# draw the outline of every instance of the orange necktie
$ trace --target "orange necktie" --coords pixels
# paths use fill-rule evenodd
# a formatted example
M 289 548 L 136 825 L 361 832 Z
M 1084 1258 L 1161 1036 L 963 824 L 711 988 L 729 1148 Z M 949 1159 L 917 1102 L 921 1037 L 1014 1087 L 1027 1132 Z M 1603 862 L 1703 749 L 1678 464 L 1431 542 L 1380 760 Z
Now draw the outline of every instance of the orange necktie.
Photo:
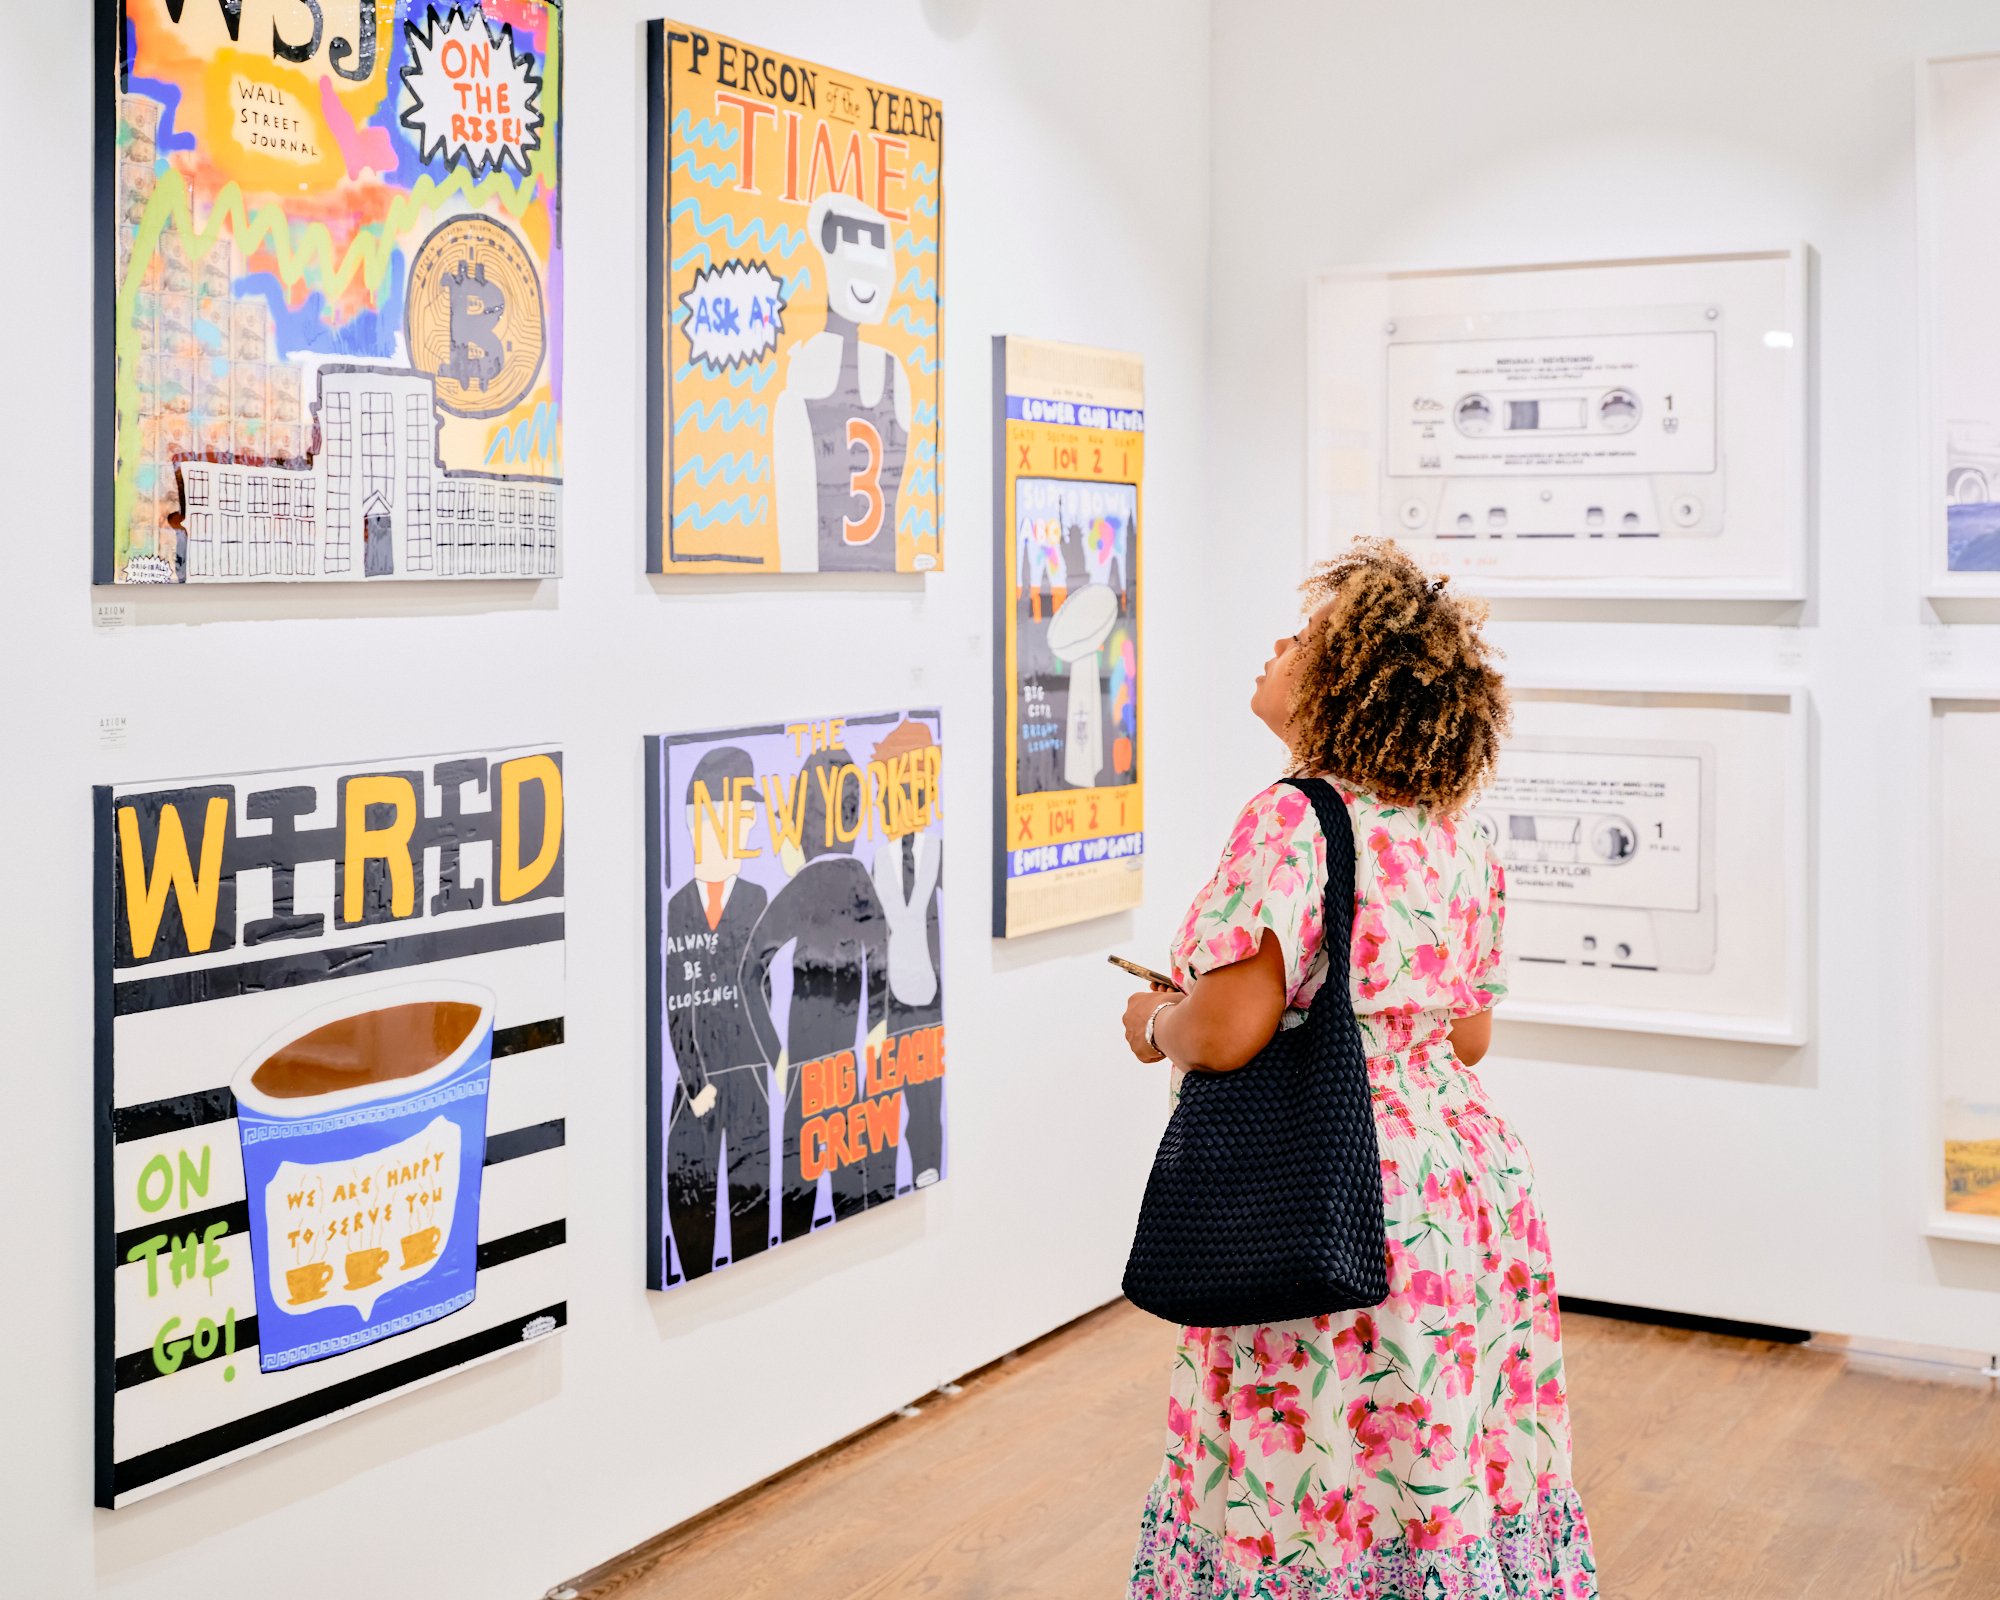
M 725 884 L 721 882 L 708 882 L 703 885 L 706 898 L 705 912 L 708 925 L 711 931 L 718 926 L 723 910 L 723 899 Z

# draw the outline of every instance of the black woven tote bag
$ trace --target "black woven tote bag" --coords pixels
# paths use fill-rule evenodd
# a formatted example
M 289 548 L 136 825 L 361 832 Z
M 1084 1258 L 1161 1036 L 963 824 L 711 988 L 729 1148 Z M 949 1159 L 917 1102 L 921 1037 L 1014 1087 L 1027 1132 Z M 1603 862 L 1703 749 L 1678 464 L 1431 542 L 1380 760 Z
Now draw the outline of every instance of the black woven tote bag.
M 1348 985 L 1356 851 L 1346 805 L 1324 779 L 1287 780 L 1311 800 L 1325 837 L 1328 872 L 1324 922 L 1329 971 L 1302 1024 L 1280 1031 L 1250 1063 L 1232 1072 L 1188 1072 L 1154 1161 L 1124 1277 L 1124 1293 L 1138 1307 L 1179 1324 L 1212 1327 L 1291 1321 L 1377 1305 L 1387 1297 L 1385 1226 L 1377 1137 L 1364 1052 Z

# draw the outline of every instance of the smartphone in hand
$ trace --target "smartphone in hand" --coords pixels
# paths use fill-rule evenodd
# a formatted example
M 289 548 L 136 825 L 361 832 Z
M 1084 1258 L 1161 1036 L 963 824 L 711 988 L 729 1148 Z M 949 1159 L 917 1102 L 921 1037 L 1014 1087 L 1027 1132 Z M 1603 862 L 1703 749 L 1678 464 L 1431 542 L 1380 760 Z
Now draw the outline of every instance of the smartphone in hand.
M 1180 993 L 1179 985 L 1169 976 L 1117 955 L 1107 955 L 1107 960 L 1113 965 L 1153 985 Z

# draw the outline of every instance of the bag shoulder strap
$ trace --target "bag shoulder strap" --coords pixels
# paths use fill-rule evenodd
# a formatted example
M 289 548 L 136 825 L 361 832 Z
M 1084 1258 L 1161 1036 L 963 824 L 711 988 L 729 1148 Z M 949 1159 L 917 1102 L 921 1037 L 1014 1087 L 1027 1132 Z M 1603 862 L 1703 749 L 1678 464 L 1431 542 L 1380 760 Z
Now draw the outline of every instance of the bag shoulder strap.
M 1329 964 L 1329 975 L 1315 997 L 1311 1010 L 1318 1011 L 1320 1000 L 1334 994 L 1343 1005 L 1352 1007 L 1348 981 L 1335 981 L 1336 974 L 1347 974 L 1351 967 L 1351 938 L 1355 911 L 1356 849 L 1351 818 L 1346 804 L 1334 786 L 1322 777 L 1288 778 L 1282 781 L 1305 795 L 1313 807 L 1326 843 L 1326 882 L 1323 906 L 1324 947 Z

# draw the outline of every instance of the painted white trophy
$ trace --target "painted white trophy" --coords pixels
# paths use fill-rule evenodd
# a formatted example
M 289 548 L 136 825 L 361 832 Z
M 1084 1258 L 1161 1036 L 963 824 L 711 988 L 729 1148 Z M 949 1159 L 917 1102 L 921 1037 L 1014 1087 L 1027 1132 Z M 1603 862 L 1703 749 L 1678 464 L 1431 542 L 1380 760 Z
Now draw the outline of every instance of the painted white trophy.
M 1108 585 L 1092 583 L 1072 591 L 1050 621 L 1046 642 L 1056 659 L 1069 667 L 1068 708 L 1063 776 L 1066 783 L 1074 787 L 1094 787 L 1103 764 L 1103 735 L 1098 654 L 1116 622 L 1119 607 L 1116 592 Z

